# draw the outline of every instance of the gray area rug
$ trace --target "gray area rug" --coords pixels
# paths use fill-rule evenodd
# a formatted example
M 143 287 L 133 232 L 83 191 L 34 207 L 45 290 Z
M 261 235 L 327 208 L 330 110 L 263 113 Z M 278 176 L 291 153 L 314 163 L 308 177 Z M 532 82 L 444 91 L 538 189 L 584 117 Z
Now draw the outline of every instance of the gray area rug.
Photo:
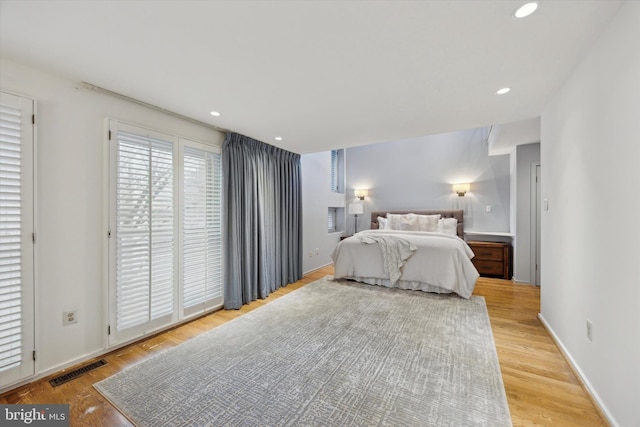
M 484 298 L 476 296 L 467 301 L 454 295 L 438 295 L 334 280 L 328 276 L 95 384 L 95 388 L 133 422 L 141 426 L 433 426 L 511 426 L 511 420 Z

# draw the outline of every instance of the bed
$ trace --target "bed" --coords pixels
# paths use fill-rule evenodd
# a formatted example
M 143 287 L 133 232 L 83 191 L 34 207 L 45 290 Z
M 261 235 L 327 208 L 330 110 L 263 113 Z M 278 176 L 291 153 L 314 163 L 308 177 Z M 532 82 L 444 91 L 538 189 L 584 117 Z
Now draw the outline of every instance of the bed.
M 331 253 L 334 264 L 335 279 L 348 279 L 369 284 L 438 293 L 454 293 L 464 298 L 470 298 L 479 275 L 472 263 L 473 253 L 464 240 L 463 210 L 415 210 L 413 211 L 376 211 L 371 213 L 371 229 L 360 232 L 341 241 Z

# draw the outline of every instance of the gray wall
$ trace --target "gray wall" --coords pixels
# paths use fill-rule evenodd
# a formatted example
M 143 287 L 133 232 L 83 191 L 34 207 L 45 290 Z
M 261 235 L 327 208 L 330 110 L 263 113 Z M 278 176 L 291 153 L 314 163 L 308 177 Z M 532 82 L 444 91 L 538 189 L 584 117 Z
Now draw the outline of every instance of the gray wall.
M 509 214 L 510 204 L 509 155 L 489 156 L 486 138 L 487 128 L 479 128 L 400 141 L 383 143 L 347 149 L 346 158 L 346 204 L 355 201 L 353 189 L 369 188 L 369 195 L 364 202 L 364 221 L 359 221 L 359 229 L 369 228 L 370 212 L 374 210 L 415 209 L 445 209 L 460 208 L 465 210 L 465 230 L 510 232 Z M 471 191 L 464 197 L 458 197 L 452 190 L 452 182 L 471 182 Z M 353 216 L 347 215 L 347 232 L 353 232 Z M 491 206 L 491 213 L 486 213 L 486 206 Z

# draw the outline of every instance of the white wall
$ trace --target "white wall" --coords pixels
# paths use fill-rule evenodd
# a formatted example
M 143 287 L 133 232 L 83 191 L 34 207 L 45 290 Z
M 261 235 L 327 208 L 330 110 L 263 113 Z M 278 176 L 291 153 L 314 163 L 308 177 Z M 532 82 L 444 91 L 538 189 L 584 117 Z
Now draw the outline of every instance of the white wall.
M 307 154 L 301 155 L 302 175 L 303 232 L 303 272 L 306 273 L 331 263 L 330 253 L 338 243 L 343 232 L 327 233 L 327 217 L 328 207 L 345 207 L 345 195 L 341 193 L 335 193 L 331 191 L 331 151 L 318 153 Z
M 222 133 L 117 98 L 78 88 L 77 83 L 2 58 L 0 63 L 1 89 L 37 99 L 37 201 L 36 224 L 38 239 L 36 250 L 36 348 L 39 355 L 35 365 L 38 373 L 51 372 L 99 352 L 105 348 L 106 324 L 106 311 L 104 271 L 106 260 L 105 246 L 104 165 L 104 118 L 109 117 L 126 121 L 208 143 L 222 145 Z M 73 309 L 78 310 L 78 323 L 62 327 L 62 312 Z
M 640 2 L 626 1 L 583 61 L 572 74 L 542 114 L 541 150 L 542 164 L 542 197 L 548 199 L 550 209 L 542 215 L 542 253 L 541 316 L 583 376 L 615 425 L 640 427 L 640 229 L 638 223 L 640 204 L 638 189 L 640 182 L 640 49 Z M 586 339 L 586 319 L 593 322 L 593 341 Z
M 428 136 L 407 140 L 383 143 L 347 149 L 347 204 L 353 200 L 353 189 L 369 188 L 369 195 L 365 200 L 364 220 L 359 228 L 369 228 L 370 212 L 375 210 L 430 209 L 465 209 L 465 230 L 509 232 L 510 228 L 509 220 L 510 198 L 509 155 L 488 156 L 487 129 L 479 128 Z M 452 190 L 452 182 L 471 182 L 471 191 L 463 197 L 458 197 Z M 347 224 L 353 226 L 353 216 L 348 216 Z M 485 209 L 488 204 L 493 210 L 488 214 Z

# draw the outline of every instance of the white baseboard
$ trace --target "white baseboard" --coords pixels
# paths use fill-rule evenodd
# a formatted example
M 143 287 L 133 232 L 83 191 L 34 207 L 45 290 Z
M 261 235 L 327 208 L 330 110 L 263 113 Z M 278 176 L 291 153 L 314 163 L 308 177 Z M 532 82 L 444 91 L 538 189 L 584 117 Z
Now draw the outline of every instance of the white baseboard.
M 186 317 L 175 323 L 163 326 L 157 329 L 136 337 L 124 342 L 119 343 L 109 347 L 105 347 L 72 359 L 40 371 L 33 375 L 6 386 L 0 389 L 0 394 L 4 393 L 17 388 L 40 380 L 54 374 L 62 374 L 66 369 L 84 364 L 86 362 L 109 354 L 123 348 L 136 343 L 141 342 L 153 336 L 164 332 L 192 321 L 200 317 L 206 316 L 216 311 L 223 309 L 221 305 L 205 310 L 207 311 L 198 312 Z M 36 370 L 37 368 L 37 360 L 36 362 Z
M 584 387 L 599 411 L 613 427 L 621 427 L 607 408 L 587 378 L 564 345 L 544 318 L 542 314 L 539 312 L 538 317 L 556 345 L 560 350 L 566 360 Z
M 308 271 L 304 272 L 303 271 L 303 276 L 311 273 L 326 267 L 333 264 L 330 262 L 328 263 L 318 267 L 316 267 Z
M 103 348 L 51 367 L 37 373 L 33 375 L 1 388 L 0 389 L 0 394 L 4 393 L 28 384 L 33 383 L 46 377 L 57 373 L 61 373 L 66 369 L 76 366 L 95 358 L 103 356 L 134 343 L 145 339 L 152 335 L 157 334 L 169 329 L 183 324 L 220 309 L 220 306 L 203 313 L 197 313 L 184 319 L 177 323 L 159 329 L 143 336 L 134 338 L 126 342 L 115 345 L 111 347 Z M 305 275 L 321 269 L 332 264 L 331 262 L 303 273 Z
M 43 378 L 57 373 L 61 373 L 66 369 L 79 365 L 92 359 L 97 358 L 106 354 L 113 350 L 100 349 L 94 352 L 90 353 L 84 355 L 39 372 L 34 375 L 2 388 L 0 388 L 0 394 L 4 393 L 28 384 L 33 383 Z
M 528 280 L 520 280 L 513 276 L 512 278 L 512 282 L 516 284 L 519 284 L 536 286 L 535 284 Z

